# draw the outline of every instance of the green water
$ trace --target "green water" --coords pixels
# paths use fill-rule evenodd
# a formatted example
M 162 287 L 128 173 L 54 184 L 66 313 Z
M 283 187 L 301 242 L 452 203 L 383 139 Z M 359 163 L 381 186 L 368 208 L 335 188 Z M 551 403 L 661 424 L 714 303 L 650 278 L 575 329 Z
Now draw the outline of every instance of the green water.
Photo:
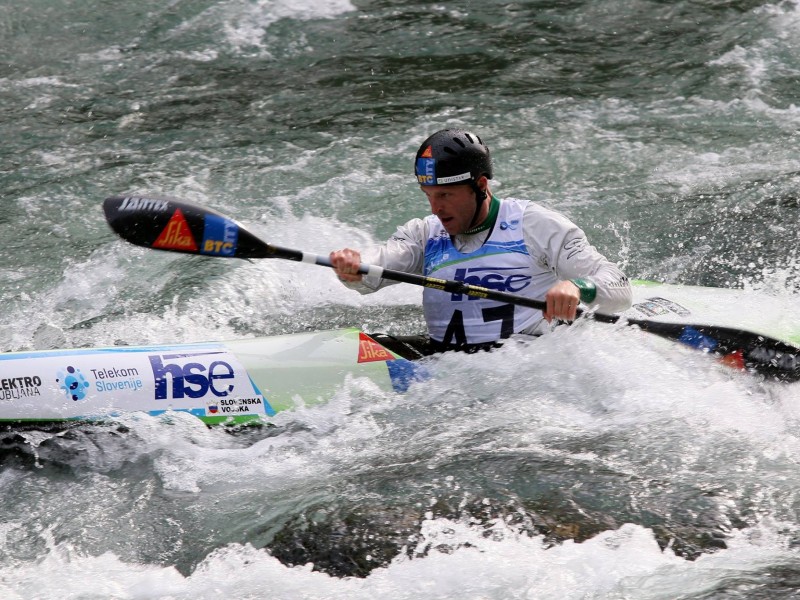
M 418 291 L 400 287 L 380 297 L 354 298 L 323 270 L 304 265 L 203 260 L 127 247 L 107 229 L 100 207 L 104 197 L 120 193 L 164 194 L 201 202 L 233 216 L 271 242 L 323 254 L 334 248 L 380 242 L 402 221 L 425 214 L 427 204 L 413 183 L 412 154 L 430 132 L 448 124 L 473 129 L 489 143 L 495 162 L 495 192 L 540 201 L 567 213 L 587 231 L 592 243 L 633 277 L 685 284 L 754 289 L 800 302 L 800 173 L 798 88 L 800 8 L 796 2 L 622 1 L 525 2 L 257 1 L 0 2 L 0 343 L 5 349 L 192 341 L 351 326 L 409 334 L 422 328 Z M 222 597 L 334 597 L 415 597 L 790 598 L 796 591 L 797 391 L 724 376 L 690 357 L 666 358 L 634 339 L 594 331 L 557 341 L 532 354 L 461 365 L 445 361 L 440 381 L 407 397 L 386 399 L 358 381 L 341 390 L 330 409 L 288 417 L 283 430 L 230 437 L 189 424 L 128 423 L 129 436 L 95 432 L 8 439 L 2 462 L 4 517 L 1 562 L 4 597 L 59 597 L 33 575 L 42 560 L 74 597 Z M 519 537 L 482 548 L 483 563 L 464 550 L 448 568 L 431 556 L 397 565 L 403 540 L 420 534 L 426 510 L 455 521 L 515 515 L 528 535 L 548 534 L 541 548 Z M 365 580 L 315 579 L 285 566 L 312 564 L 335 576 L 376 574 Z M 407 582 L 404 568 L 431 585 L 427 593 Z M 481 545 L 468 528 L 456 542 Z M 680 556 L 670 558 L 660 550 L 671 539 Z

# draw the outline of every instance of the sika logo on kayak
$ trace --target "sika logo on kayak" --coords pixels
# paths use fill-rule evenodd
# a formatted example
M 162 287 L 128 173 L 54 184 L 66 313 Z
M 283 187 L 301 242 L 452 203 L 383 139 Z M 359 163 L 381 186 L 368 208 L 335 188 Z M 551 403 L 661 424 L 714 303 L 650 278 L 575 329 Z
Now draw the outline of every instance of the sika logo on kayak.
M 359 350 L 357 360 L 358 363 L 385 361 L 390 361 L 396 359 L 393 355 L 377 342 L 367 335 L 360 331 L 359 336 Z
M 232 381 L 235 377 L 235 370 L 229 363 L 222 360 L 212 360 L 207 364 L 200 362 L 220 353 L 200 352 L 202 353 L 179 353 L 148 356 L 153 371 L 155 386 L 155 400 L 191 398 L 201 398 L 209 394 L 221 398 L 227 397 L 234 389 Z
M 524 273 L 524 269 L 515 267 L 498 268 L 486 267 L 478 267 L 470 269 L 464 268 L 457 269 L 454 277 L 455 281 L 464 282 L 465 284 L 478 286 L 497 291 L 516 293 L 526 288 L 531 282 L 531 276 Z M 452 294 L 451 300 L 460 302 L 463 298 L 463 294 Z

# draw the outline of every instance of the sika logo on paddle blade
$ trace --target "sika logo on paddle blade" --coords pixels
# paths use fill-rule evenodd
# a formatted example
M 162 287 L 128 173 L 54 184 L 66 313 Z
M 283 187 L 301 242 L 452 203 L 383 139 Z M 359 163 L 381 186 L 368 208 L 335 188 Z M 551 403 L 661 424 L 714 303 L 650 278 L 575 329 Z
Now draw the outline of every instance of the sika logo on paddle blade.
M 363 332 L 359 334 L 359 352 L 357 362 L 359 363 L 379 361 L 386 361 L 395 360 L 394 356 L 382 346 Z
M 151 247 L 160 249 L 196 252 L 198 248 L 183 214 L 180 209 L 177 208 L 167 225 Z

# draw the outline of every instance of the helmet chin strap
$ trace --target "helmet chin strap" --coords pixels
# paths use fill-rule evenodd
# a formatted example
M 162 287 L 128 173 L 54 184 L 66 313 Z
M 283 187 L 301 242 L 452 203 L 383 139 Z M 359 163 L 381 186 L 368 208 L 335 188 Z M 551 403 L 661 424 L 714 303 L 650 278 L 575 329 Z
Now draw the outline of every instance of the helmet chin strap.
M 468 230 L 472 229 L 478 225 L 478 220 L 480 216 L 481 209 L 488 196 L 484 190 L 479 187 L 474 179 L 470 179 L 470 184 L 476 195 L 476 208 Z

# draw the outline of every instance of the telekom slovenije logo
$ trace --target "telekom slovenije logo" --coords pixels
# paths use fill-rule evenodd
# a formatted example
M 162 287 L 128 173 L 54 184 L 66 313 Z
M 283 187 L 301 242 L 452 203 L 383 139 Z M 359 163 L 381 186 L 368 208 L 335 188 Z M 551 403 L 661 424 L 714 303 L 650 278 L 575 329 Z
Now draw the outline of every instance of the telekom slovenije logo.
M 56 381 L 60 384 L 60 389 L 65 393 L 66 397 L 74 401 L 79 401 L 85 398 L 88 389 L 90 385 L 84 376 L 78 368 L 71 366 L 67 366 L 65 370 L 58 372 Z

